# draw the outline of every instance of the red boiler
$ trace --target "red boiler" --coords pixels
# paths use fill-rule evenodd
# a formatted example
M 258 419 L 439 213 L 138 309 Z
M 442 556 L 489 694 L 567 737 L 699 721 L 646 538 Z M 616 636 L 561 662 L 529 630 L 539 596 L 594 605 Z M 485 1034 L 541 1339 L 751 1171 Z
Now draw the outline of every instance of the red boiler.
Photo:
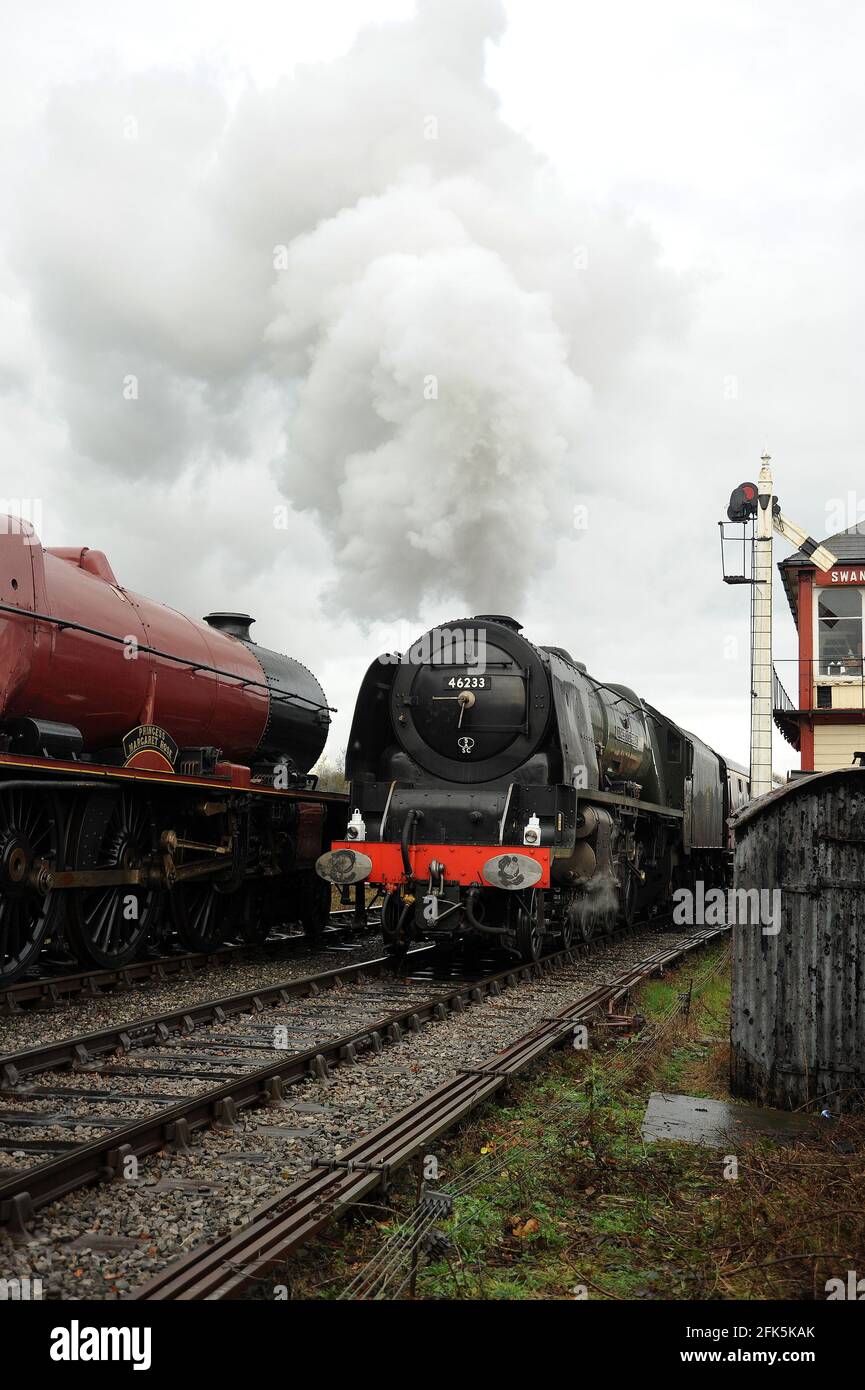
M 323 750 L 330 718 L 319 681 L 300 662 L 252 643 L 246 614 L 215 613 L 202 623 L 120 586 L 104 553 L 84 548 L 43 548 L 29 522 L 0 517 L 0 718 L 5 724 L 19 717 L 77 728 L 88 754 L 118 748 L 137 726 L 160 726 L 179 748 L 213 746 L 232 762 L 287 759 L 296 770 L 307 772 Z M 148 762 L 133 765 L 165 766 L 151 749 Z

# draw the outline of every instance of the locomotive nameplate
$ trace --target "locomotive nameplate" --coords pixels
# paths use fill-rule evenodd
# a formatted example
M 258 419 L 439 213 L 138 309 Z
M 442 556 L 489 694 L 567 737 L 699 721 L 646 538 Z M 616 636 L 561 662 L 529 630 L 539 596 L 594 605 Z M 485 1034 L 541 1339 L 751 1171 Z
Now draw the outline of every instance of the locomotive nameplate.
M 178 745 L 166 730 L 154 724 L 138 725 L 122 737 L 122 745 L 125 767 L 134 766 L 159 769 L 158 759 L 164 760 L 172 771 L 175 767 L 178 751 Z

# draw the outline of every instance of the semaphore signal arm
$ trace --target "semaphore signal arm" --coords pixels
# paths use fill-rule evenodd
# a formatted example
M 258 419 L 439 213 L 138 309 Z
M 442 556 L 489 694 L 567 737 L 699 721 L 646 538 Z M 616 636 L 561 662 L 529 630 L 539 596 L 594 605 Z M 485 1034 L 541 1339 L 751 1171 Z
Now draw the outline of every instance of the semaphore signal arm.
M 809 557 L 810 561 L 822 571 L 827 572 L 837 563 L 837 558 L 825 546 L 818 543 L 790 519 L 776 512 L 773 516 L 773 529 L 791 544 Z

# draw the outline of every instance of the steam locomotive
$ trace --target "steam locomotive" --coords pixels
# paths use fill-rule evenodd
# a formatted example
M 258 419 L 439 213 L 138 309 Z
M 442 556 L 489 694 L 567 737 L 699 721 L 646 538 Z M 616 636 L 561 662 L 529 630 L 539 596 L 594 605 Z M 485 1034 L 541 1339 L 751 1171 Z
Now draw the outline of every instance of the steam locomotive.
M 71 947 L 83 962 L 110 968 L 127 964 L 168 920 L 189 949 L 212 950 L 230 933 L 261 940 L 275 923 L 293 918 L 313 933 L 329 914 L 330 890 L 313 872 L 317 855 L 345 825 L 345 797 L 318 791 L 309 771 L 325 746 L 331 710 L 316 677 L 298 661 L 257 645 L 250 637 L 251 616 L 217 611 L 199 623 L 120 586 L 104 553 L 86 548 L 43 548 L 29 522 L 0 517 L 0 982 L 8 983 L 28 968 L 48 938 Z
M 382 656 L 370 666 L 359 692 L 348 749 L 351 815 L 346 835 L 318 860 L 318 873 L 332 884 L 367 882 L 385 889 L 384 930 L 390 949 L 400 952 L 411 940 L 494 941 L 533 960 L 553 936 L 566 946 L 661 911 L 675 888 L 703 881 L 720 886 L 728 873 L 730 852 L 727 817 L 748 799 L 748 775 L 622 685 L 601 683 L 563 648 L 531 645 L 510 616 L 482 615 L 427 632 L 404 656 Z

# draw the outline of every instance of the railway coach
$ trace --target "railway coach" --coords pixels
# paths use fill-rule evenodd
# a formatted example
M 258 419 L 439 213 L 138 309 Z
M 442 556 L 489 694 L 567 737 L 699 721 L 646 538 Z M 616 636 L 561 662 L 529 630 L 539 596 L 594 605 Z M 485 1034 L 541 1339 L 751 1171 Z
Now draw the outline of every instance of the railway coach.
M 353 810 L 345 836 L 318 860 L 319 875 L 332 884 L 367 882 L 385 890 L 383 925 L 390 950 L 401 951 L 413 940 L 496 941 L 526 958 L 537 959 L 548 937 L 569 944 L 663 911 L 676 887 L 727 882 L 732 852 L 727 817 L 748 799 L 747 774 L 622 685 L 602 683 L 560 646 L 535 646 L 522 635 L 521 625 L 506 615 L 482 615 L 427 632 L 405 656 L 383 656 L 371 664 L 359 692 L 348 749 L 349 805 Z

